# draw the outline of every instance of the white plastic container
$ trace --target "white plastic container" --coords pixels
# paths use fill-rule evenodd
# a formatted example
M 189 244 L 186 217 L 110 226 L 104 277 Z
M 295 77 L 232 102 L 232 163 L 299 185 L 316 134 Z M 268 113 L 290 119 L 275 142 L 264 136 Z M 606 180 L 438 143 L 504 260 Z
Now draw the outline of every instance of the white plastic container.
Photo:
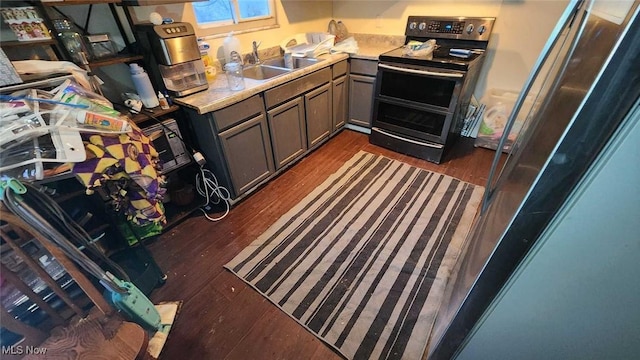
M 233 36 L 233 32 L 230 32 L 223 42 L 224 53 L 225 57 L 225 63 L 229 63 L 232 62 L 231 53 L 234 51 L 241 55 L 241 47 L 239 39 L 237 37 Z
M 132 79 L 137 92 L 145 108 L 153 108 L 159 106 L 159 102 L 155 91 L 147 74 L 142 67 L 135 63 L 129 65 Z

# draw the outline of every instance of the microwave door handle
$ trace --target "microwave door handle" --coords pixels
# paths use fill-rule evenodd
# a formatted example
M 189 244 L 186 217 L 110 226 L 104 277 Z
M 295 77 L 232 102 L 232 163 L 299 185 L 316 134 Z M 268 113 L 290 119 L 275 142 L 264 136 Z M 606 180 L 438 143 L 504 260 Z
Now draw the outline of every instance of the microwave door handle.
M 457 73 L 449 73 L 435 72 L 423 70 L 419 70 L 407 68 L 398 67 L 384 64 L 379 64 L 378 66 L 385 69 L 393 70 L 401 72 L 417 74 L 422 75 L 426 75 L 442 77 L 457 78 L 461 78 L 465 75 Z

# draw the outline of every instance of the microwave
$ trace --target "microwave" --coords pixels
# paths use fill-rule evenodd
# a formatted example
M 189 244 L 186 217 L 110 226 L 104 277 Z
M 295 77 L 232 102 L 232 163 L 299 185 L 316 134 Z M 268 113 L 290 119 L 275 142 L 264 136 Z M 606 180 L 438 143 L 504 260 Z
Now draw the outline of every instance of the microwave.
M 156 124 L 146 127 L 142 129 L 143 133 L 149 137 L 159 155 L 159 158 L 162 164 L 162 173 L 165 174 L 171 171 L 187 164 L 191 162 L 191 158 L 182 140 L 178 125 L 175 119 L 169 119 Z

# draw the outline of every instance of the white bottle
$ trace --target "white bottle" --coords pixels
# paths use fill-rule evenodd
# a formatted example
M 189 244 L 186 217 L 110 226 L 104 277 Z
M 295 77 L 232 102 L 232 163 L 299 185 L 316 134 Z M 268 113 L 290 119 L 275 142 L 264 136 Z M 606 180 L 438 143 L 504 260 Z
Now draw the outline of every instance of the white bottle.
M 241 53 L 241 48 L 239 39 L 237 37 L 233 36 L 233 32 L 230 32 L 223 42 L 224 53 L 225 57 L 225 63 L 229 63 L 232 62 L 231 53 L 235 51 L 239 56 Z
M 145 108 L 153 108 L 159 106 L 159 102 L 150 80 L 147 74 L 142 67 L 135 63 L 129 65 L 132 79 L 137 92 Z

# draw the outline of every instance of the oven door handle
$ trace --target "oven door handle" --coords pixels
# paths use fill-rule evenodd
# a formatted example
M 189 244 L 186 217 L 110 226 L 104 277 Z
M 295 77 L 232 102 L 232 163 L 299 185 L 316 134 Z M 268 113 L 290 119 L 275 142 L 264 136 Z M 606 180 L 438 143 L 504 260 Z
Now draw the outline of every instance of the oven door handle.
M 449 73 L 435 72 L 423 70 L 419 70 L 407 68 L 398 67 L 384 64 L 377 65 L 382 68 L 402 72 L 417 74 L 422 75 L 428 75 L 441 77 L 458 78 L 462 78 L 465 74 L 455 73 Z
M 414 140 L 398 136 L 383 130 L 377 127 L 373 127 L 372 130 L 393 138 L 396 139 L 422 146 L 440 149 L 444 148 L 444 145 L 419 141 Z

